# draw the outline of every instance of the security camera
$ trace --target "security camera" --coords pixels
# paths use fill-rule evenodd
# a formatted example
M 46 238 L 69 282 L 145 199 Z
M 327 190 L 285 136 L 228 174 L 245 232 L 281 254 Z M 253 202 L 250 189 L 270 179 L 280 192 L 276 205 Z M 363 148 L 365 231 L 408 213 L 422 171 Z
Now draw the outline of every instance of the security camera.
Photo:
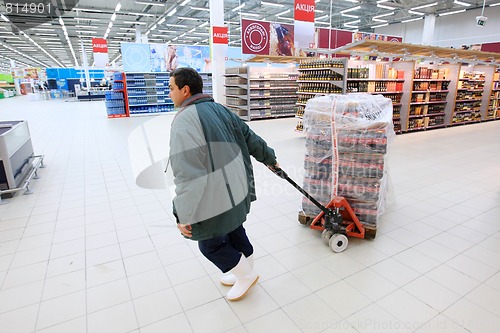
M 487 19 L 487 17 L 483 16 L 477 16 L 476 18 L 476 22 L 477 26 L 485 26 Z

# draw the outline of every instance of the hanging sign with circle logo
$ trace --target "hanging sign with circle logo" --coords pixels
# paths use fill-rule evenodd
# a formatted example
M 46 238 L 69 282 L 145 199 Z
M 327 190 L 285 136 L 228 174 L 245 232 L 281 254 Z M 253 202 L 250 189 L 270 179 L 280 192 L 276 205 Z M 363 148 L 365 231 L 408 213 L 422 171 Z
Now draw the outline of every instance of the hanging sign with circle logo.
M 242 54 L 256 54 L 267 55 L 269 54 L 270 32 L 270 24 L 271 23 L 267 22 L 248 20 L 242 19 Z

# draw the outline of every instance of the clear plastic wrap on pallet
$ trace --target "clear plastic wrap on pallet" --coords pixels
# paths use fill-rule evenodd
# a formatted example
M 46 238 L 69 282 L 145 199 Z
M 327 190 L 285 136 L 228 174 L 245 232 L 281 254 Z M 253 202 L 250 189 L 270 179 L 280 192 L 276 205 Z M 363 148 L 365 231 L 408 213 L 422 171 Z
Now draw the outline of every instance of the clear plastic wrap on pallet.
M 376 225 L 378 216 L 383 213 L 388 182 L 387 171 L 385 164 L 389 144 L 395 136 L 392 120 L 392 101 L 380 95 L 374 95 L 362 93 L 343 95 L 328 95 L 309 99 L 306 106 L 303 119 L 304 131 L 306 138 L 306 151 L 304 165 L 304 189 L 325 206 L 336 195 L 345 197 L 353 208 L 359 219 L 365 224 Z M 309 216 L 315 216 L 321 211 L 308 200 L 304 198 L 302 202 L 302 207 L 305 214 Z

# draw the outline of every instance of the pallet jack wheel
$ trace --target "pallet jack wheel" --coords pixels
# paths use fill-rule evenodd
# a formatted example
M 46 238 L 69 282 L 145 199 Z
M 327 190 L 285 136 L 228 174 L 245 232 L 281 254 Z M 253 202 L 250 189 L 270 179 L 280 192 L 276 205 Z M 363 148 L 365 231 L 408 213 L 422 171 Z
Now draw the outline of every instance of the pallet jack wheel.
M 376 233 L 377 231 L 375 227 L 366 226 L 365 224 L 365 233 L 364 238 L 367 239 L 374 239 L 376 237 Z
M 329 246 L 331 237 L 332 237 L 333 233 L 331 230 L 324 229 L 321 234 L 321 238 L 325 245 Z
M 333 252 L 339 253 L 345 250 L 348 244 L 348 239 L 345 235 L 341 234 L 333 234 L 329 241 L 329 245 Z

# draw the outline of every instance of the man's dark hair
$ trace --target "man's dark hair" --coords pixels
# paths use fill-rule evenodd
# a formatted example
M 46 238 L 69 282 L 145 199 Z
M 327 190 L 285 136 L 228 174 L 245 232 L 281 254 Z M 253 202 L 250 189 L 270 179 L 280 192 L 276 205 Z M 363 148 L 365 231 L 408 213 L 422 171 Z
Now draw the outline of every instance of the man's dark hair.
M 176 84 L 180 89 L 187 85 L 190 89 L 191 94 L 194 95 L 202 92 L 203 86 L 203 81 L 201 77 L 196 70 L 187 67 L 184 67 L 173 70 L 169 75 L 174 78 Z

